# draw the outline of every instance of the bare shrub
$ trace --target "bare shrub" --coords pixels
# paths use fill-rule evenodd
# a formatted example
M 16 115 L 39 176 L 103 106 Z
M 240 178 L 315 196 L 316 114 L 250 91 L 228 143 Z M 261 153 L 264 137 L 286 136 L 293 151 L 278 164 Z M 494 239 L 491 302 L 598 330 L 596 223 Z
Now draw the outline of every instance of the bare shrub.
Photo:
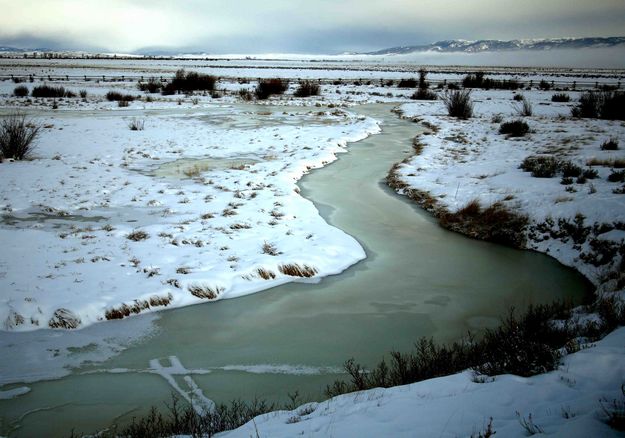
M 570 102 L 570 99 L 571 100 L 569 95 L 565 93 L 557 93 L 552 95 L 551 100 L 553 102 L 561 102 L 563 103 Z
M 32 89 L 31 93 L 32 97 L 52 98 L 75 97 L 75 94 L 61 86 L 58 87 L 45 85 L 36 86 Z
M 401 79 L 398 83 L 397 87 L 400 88 L 416 88 L 418 84 L 417 80 L 414 78 L 409 78 L 407 79 Z
M 135 97 L 131 95 L 127 94 L 123 94 L 119 92 L 115 91 L 109 91 L 106 95 L 106 99 L 109 101 L 126 102 L 130 102 L 135 100 Z
M 295 89 L 294 96 L 297 97 L 304 97 L 315 96 L 320 94 L 320 88 L 318 84 L 312 81 L 305 80 L 301 82 L 296 90 Z
M 139 90 L 149 93 L 156 93 L 160 92 L 163 87 L 162 81 L 154 77 L 150 77 L 147 82 L 138 82 L 137 86 Z
M 618 431 L 625 431 L 625 384 L 621 384 L 621 391 L 622 395 L 621 399 L 614 399 L 610 402 L 605 398 L 600 401 L 601 407 L 605 415 L 607 424 L 612 428 Z
M 214 91 L 217 80 L 215 76 L 193 72 L 187 72 L 183 69 L 179 69 L 176 73 L 174 78 L 162 88 L 162 95 L 171 95 L 177 92 L 182 92 L 186 93 L 198 90 L 207 91 Z
M 307 278 L 312 277 L 318 272 L 316 268 L 305 265 L 300 265 L 296 263 L 291 263 L 287 264 L 281 265 L 278 268 L 281 273 L 285 275 L 296 277 L 303 277 Z
M 521 137 L 526 135 L 529 131 L 529 127 L 525 121 L 521 120 L 512 120 L 514 121 L 505 122 L 500 125 L 499 133 L 506 135 L 510 137 Z
M 277 78 L 271 79 L 261 79 L 255 89 L 255 95 L 257 99 L 262 100 L 268 99 L 272 95 L 276 94 L 280 95 L 284 93 L 288 88 L 289 83 L 288 80 Z
M 618 150 L 618 139 L 616 138 L 609 138 L 611 139 L 605 141 L 600 145 L 600 149 L 603 150 L 609 150 L 611 151 Z
M 472 117 L 473 113 L 473 104 L 470 98 L 471 94 L 470 90 L 454 90 L 452 91 L 448 91 L 441 97 L 447 109 L 449 116 L 461 119 L 468 119 Z
M 571 110 L 574 117 L 587 118 L 597 118 L 611 120 L 625 120 L 625 92 L 620 91 L 600 92 L 591 91 L 583 94 L 580 98 L 578 105 Z
M 41 129 L 40 125 L 26 119 L 26 115 L 19 113 L 15 113 L 0 121 L 0 159 L 5 158 L 9 158 L 17 160 L 28 159 L 35 147 L 35 141 Z
M 19 97 L 25 97 L 29 95 L 29 91 L 28 87 L 21 85 L 23 86 L 18 86 L 14 88 L 13 93 L 14 96 Z

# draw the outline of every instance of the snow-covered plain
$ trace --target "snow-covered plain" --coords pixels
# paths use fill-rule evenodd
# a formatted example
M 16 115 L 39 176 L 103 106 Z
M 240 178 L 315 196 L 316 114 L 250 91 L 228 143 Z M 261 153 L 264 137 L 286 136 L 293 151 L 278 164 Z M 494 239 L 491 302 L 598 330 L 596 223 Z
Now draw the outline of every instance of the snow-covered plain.
M 341 110 L 328 111 L 230 107 L 226 106 L 207 110 L 144 116 L 145 130 L 132 132 L 127 125 L 133 118 L 103 113 L 40 115 L 36 118 L 44 127 L 33 161 L 2 162 L 2 222 L 0 234 L 4 249 L 1 255 L 3 302 L 0 318 L 5 330 L 28 330 L 50 327 L 82 327 L 95 322 L 165 306 L 177 307 L 210 300 L 244 295 L 301 278 L 280 268 L 291 264 L 309 268 L 316 278 L 337 273 L 364 257 L 364 251 L 353 238 L 325 223 L 311 202 L 299 196 L 295 182 L 310 169 L 331 162 L 348 141 L 355 141 L 380 129 L 373 120 L 354 117 Z
M 415 117 L 433 126 L 435 131 L 417 138 L 423 149 L 397 168 L 395 174 L 411 188 L 428 193 L 441 208 L 454 212 L 476 199 L 484 208 L 500 201 L 508 209 L 529 216 L 531 229 L 525 247 L 550 254 L 564 264 L 576 268 L 595 284 L 607 291 L 619 290 L 614 279 L 622 276 L 619 265 L 622 256 L 617 251 L 625 245 L 625 185 L 607 180 L 611 174 L 621 171 L 618 162 L 625 160 L 625 124 L 620 121 L 570 118 L 571 111 L 580 94 L 570 91 L 571 103 L 551 103 L 552 92 L 534 90 L 516 93 L 508 91 L 473 91 L 474 117 L 465 121 L 448 117 L 442 101 L 403 104 L 401 109 L 405 117 Z M 528 156 L 550 157 L 570 162 L 584 169 L 591 169 L 597 172 L 596 178 L 579 181 L 575 177 L 565 185 L 561 173 L 551 178 L 537 178 L 519 167 Z M 522 119 L 529 125 L 530 133 L 521 137 L 510 137 L 499 133 L 500 123 Z M 593 228 L 584 239 L 576 239 L 561 230 L 569 225 L 559 221 L 573 222 L 583 216 L 580 226 Z M 533 115 L 525 118 L 519 115 L 520 102 L 513 100 L 514 94 L 523 94 L 533 107 Z M 617 253 L 602 257 L 597 250 L 599 241 L 607 242 Z M 601 145 L 611 139 L 619 143 L 618 150 L 602 150 Z
M 333 106 L 375 101 L 399 102 L 404 117 L 415 117 L 437 127 L 439 131 L 419 137 L 424 149 L 397 169 L 398 176 L 413 188 L 430 193 L 444 208 L 454 211 L 476 198 L 484 207 L 498 201 L 529 216 L 533 227 L 582 214 L 585 226 L 610 223 L 581 244 L 566 239 L 550 237 L 544 226 L 529 239 L 526 247 L 544 252 L 579 270 L 604 291 L 615 291 L 616 281 L 608 281 L 620 262 L 618 255 L 597 267 L 579 256 L 591 253 L 592 239 L 623 245 L 625 234 L 616 224 L 625 222 L 625 194 L 614 193 L 621 185 L 609 182 L 610 166 L 593 166 L 599 176 L 582 184 L 560 185 L 560 178 L 536 179 L 517 167 L 527 155 L 552 154 L 586 168 L 588 159 L 610 160 L 625 158 L 625 126 L 620 122 L 569 119 L 572 103 L 551 103 L 552 92 L 532 91 L 522 92 L 533 104 L 534 116 L 525 118 L 533 131 L 526 137 L 514 140 L 500 135 L 492 116 L 501 114 L 504 121 L 518 117 L 510 91 L 474 91 L 476 117 L 466 122 L 448 118 L 441 101 L 405 103 L 411 91 L 372 84 L 324 86 L 322 97 L 305 100 L 288 97 L 272 102 L 284 108 L 237 104 L 233 93 L 217 103 L 209 97 L 157 97 L 155 102 L 136 101 L 123 110 L 102 98 L 113 87 L 136 94 L 135 82 L 104 83 L 74 81 L 64 86 L 88 90 L 90 98 L 59 101 L 59 111 L 50 112 L 51 100 L 28 102 L 11 97 L 13 82 L 0 82 L 3 113 L 19 108 L 29 111 L 44 127 L 33 161 L 0 164 L 2 219 L 0 229 L 0 278 L 3 293 L 0 314 L 1 329 L 24 331 L 80 321 L 79 327 L 127 313 L 205 302 L 190 291 L 220 299 L 254 292 L 288 281 L 309 280 L 280 273 L 279 266 L 292 262 L 315 269 L 315 278 L 339 272 L 366 256 L 356 240 L 323 222 L 312 203 L 298 195 L 295 183 L 309 169 L 331 162 L 347 143 L 379 131 L 376 121 L 360 118 Z M 602 422 L 599 398 L 616 399 L 625 376 L 623 361 L 625 333 L 621 328 L 593 347 L 567 357 L 559 371 L 526 379 L 503 375 L 488 383 L 474 383 L 469 372 L 402 387 L 351 394 L 289 412 L 270 413 L 233 432 L 233 436 L 271 436 L 315 435 L 322 436 L 467 436 L 484 431 L 490 417 L 499 436 L 526 436 L 516 412 L 554 436 L 609 436 L 615 433 Z M 619 151 L 601 151 L 600 144 L 613 136 L 620 142 Z M 254 85 L 223 81 L 220 86 L 231 93 Z M 127 125 L 134 119 L 145 120 L 145 130 L 132 132 Z M 14 387 L 1 395 L 15 398 L 27 390 Z M 133 231 L 144 231 L 148 237 L 135 241 L 127 238 Z M 263 76 L 280 76 L 280 70 L 264 69 Z M 371 78 L 387 77 L 387 70 L 371 73 Z M 340 73 L 345 77 L 361 78 L 362 72 Z M 230 73 L 257 74 L 254 68 Z M 415 73 L 399 71 L 397 78 Z M 50 75 L 66 67 L 53 67 Z M 162 70 L 171 75 L 172 65 Z M 580 93 L 569 92 L 574 101 Z M 312 69 L 304 77 L 315 77 Z

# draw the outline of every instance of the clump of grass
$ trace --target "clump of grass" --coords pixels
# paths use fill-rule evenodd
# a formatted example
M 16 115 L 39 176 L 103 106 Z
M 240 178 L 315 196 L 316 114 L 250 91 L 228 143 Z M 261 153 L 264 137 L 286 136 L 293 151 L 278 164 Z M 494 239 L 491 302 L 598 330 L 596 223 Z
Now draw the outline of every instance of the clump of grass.
M 473 104 L 470 98 L 471 94 L 470 90 L 454 90 L 452 91 L 448 91 L 441 97 L 447 109 L 449 116 L 461 119 L 468 119 L 472 117 L 473 113 Z
M 507 122 L 502 123 L 499 129 L 499 133 L 506 135 L 510 137 L 521 137 L 526 135 L 529 131 L 529 127 L 525 121 L 518 119 L 520 120 L 515 120 Z
M 533 108 L 531 102 L 524 96 L 522 96 L 521 102 L 520 106 L 516 108 L 517 112 L 520 116 L 527 117 L 531 117 L 533 114 Z
M 131 120 L 128 124 L 129 129 L 133 131 L 140 131 L 144 130 L 144 124 L 145 124 L 144 120 L 135 118 Z
M 318 84 L 312 81 L 305 80 L 301 82 L 296 90 L 295 89 L 294 96 L 297 97 L 303 97 L 316 96 L 320 94 L 320 88 Z
M 263 268 L 258 268 L 256 271 L 259 277 L 265 280 L 270 280 L 275 279 L 276 275 L 275 273 L 270 270 Z
M 125 237 L 128 239 L 134 241 L 140 241 L 145 240 L 149 238 L 149 234 L 146 232 L 142 230 L 134 230 L 134 231 L 130 233 Z
M 9 159 L 22 160 L 30 157 L 35 147 L 35 142 L 42 126 L 26 119 L 26 115 L 19 113 L 15 113 L 3 119 L 0 123 L 0 159 Z
M 565 93 L 556 93 L 552 95 L 551 100 L 553 102 L 559 102 L 563 103 L 570 102 L 570 100 L 571 100 L 569 95 Z
M 605 141 L 600 145 L 600 149 L 603 150 L 609 150 L 611 151 L 618 150 L 618 139 L 614 138 L 610 138 L 610 139 Z
M 87 90 L 83 89 L 79 91 L 79 95 L 82 99 L 86 99 L 88 97 L 88 93 Z
M 127 94 L 123 94 L 119 92 L 115 91 L 108 91 L 105 97 L 109 101 L 126 102 L 130 102 L 135 100 L 135 97 L 131 95 Z
M 524 159 L 520 166 L 521 169 L 527 172 L 531 172 L 531 176 L 538 178 L 551 178 L 556 175 L 558 168 L 558 160 L 551 156 L 529 156 Z
M 268 99 L 271 95 L 279 95 L 283 94 L 288 88 L 289 83 L 288 80 L 277 78 L 271 79 L 261 79 L 255 89 L 255 95 L 257 99 L 262 100 Z
M 312 277 L 318 272 L 316 268 L 305 265 L 300 265 L 296 263 L 288 263 L 290 264 L 279 265 L 278 269 L 282 274 L 295 277 L 303 277 L 307 278 Z
M 204 299 L 216 299 L 225 289 L 220 286 L 210 286 L 203 284 L 190 284 L 187 289 L 193 295 L 199 298 Z
M 150 307 L 148 301 L 142 300 L 136 300 L 132 305 L 122 304 L 121 306 L 105 310 L 105 318 L 108 320 L 124 319 L 132 314 L 138 314 Z
M 19 97 L 26 97 L 29 95 L 29 91 L 28 87 L 22 85 L 14 88 L 13 93 L 14 96 Z
M 54 313 L 52 318 L 48 322 L 48 326 L 51 328 L 76 329 L 81 325 L 81 319 L 77 316 L 71 311 L 65 308 L 58 308 Z
M 59 87 L 44 85 L 34 86 L 31 92 L 32 97 L 51 98 L 61 98 L 65 97 L 70 98 L 75 97 L 75 93 L 68 90 L 61 86 L 57 86 Z

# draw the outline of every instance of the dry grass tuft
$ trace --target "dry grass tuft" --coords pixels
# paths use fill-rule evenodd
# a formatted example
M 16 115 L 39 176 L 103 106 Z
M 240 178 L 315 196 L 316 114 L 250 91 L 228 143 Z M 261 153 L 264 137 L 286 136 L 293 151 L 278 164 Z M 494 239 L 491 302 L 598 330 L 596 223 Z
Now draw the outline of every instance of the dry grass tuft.
M 225 289 L 220 286 L 209 286 L 202 284 L 192 284 L 188 286 L 188 291 L 193 295 L 199 298 L 212 300 L 217 298 Z
M 276 256 L 280 254 L 277 250 L 277 248 L 273 244 L 266 242 L 262 245 L 262 252 L 263 254 L 267 254 L 272 256 Z
M 274 272 L 271 271 L 264 268 L 260 268 L 256 271 L 259 277 L 265 280 L 270 280 L 275 279 L 276 276 Z
M 295 263 L 291 263 L 289 264 L 279 265 L 278 269 L 282 274 L 295 277 L 302 277 L 309 278 L 314 276 L 318 271 L 316 268 L 305 265 L 300 266 L 299 264 Z
M 173 297 L 170 293 L 166 296 L 161 296 L 155 295 L 149 298 L 149 300 L 136 300 L 130 305 L 124 303 L 120 306 L 105 311 L 105 318 L 108 320 L 122 319 L 134 314 L 138 314 L 145 310 L 149 309 L 152 307 L 166 306 L 170 304 L 173 298 Z
M 149 238 L 149 234 L 147 232 L 140 230 L 135 230 L 126 236 L 128 240 L 137 241 L 145 240 Z
M 68 309 L 64 308 L 59 308 L 54 312 L 53 317 L 49 320 L 48 325 L 50 328 L 54 328 L 75 329 L 79 327 L 81 323 L 81 319 Z
M 592 158 L 587 161 L 586 165 L 591 166 L 598 166 L 616 168 L 625 168 L 625 159 L 604 159 Z

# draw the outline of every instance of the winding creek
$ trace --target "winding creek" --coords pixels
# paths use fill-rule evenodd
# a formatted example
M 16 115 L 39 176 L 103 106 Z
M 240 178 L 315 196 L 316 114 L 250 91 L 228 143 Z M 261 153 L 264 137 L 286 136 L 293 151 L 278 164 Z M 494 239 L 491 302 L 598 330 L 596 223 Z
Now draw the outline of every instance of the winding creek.
M 383 180 L 390 166 L 412 153 L 411 141 L 420 127 L 391 113 L 392 105 L 376 104 L 353 108 L 356 112 L 381 120 L 383 132 L 349 146 L 349 153 L 340 156 L 336 162 L 304 177 L 299 183 L 303 196 L 312 199 L 325 220 L 358 239 L 369 257 L 340 275 L 324 279 L 318 284 L 289 284 L 246 297 L 162 312 L 154 319 L 155 332 L 104 363 L 81 366 L 66 377 L 27 385 L 31 392 L 11 400 L 0 400 L 1 434 L 11 432 L 10 436 L 67 436 L 71 429 L 90 433 L 115 421 L 126 422 L 147 412 L 149 406 L 167 400 L 177 387 L 182 390 L 200 389 L 205 397 L 220 403 L 234 398 L 251 399 L 255 397 L 284 401 L 288 393 L 298 389 L 304 400 L 322 399 L 324 386 L 340 376 L 341 363 L 353 356 L 362 364 L 372 365 L 391 349 L 408 350 L 421 335 L 449 342 L 468 332 L 492 327 L 510 307 L 523 308 L 532 303 L 547 303 L 559 298 L 581 301 L 589 286 L 582 276 L 544 255 L 502 247 L 470 239 L 440 228 L 429 215 L 387 188 Z M 132 323 L 121 321 L 114 323 L 131 330 Z M 108 322 L 92 330 L 106 330 Z

